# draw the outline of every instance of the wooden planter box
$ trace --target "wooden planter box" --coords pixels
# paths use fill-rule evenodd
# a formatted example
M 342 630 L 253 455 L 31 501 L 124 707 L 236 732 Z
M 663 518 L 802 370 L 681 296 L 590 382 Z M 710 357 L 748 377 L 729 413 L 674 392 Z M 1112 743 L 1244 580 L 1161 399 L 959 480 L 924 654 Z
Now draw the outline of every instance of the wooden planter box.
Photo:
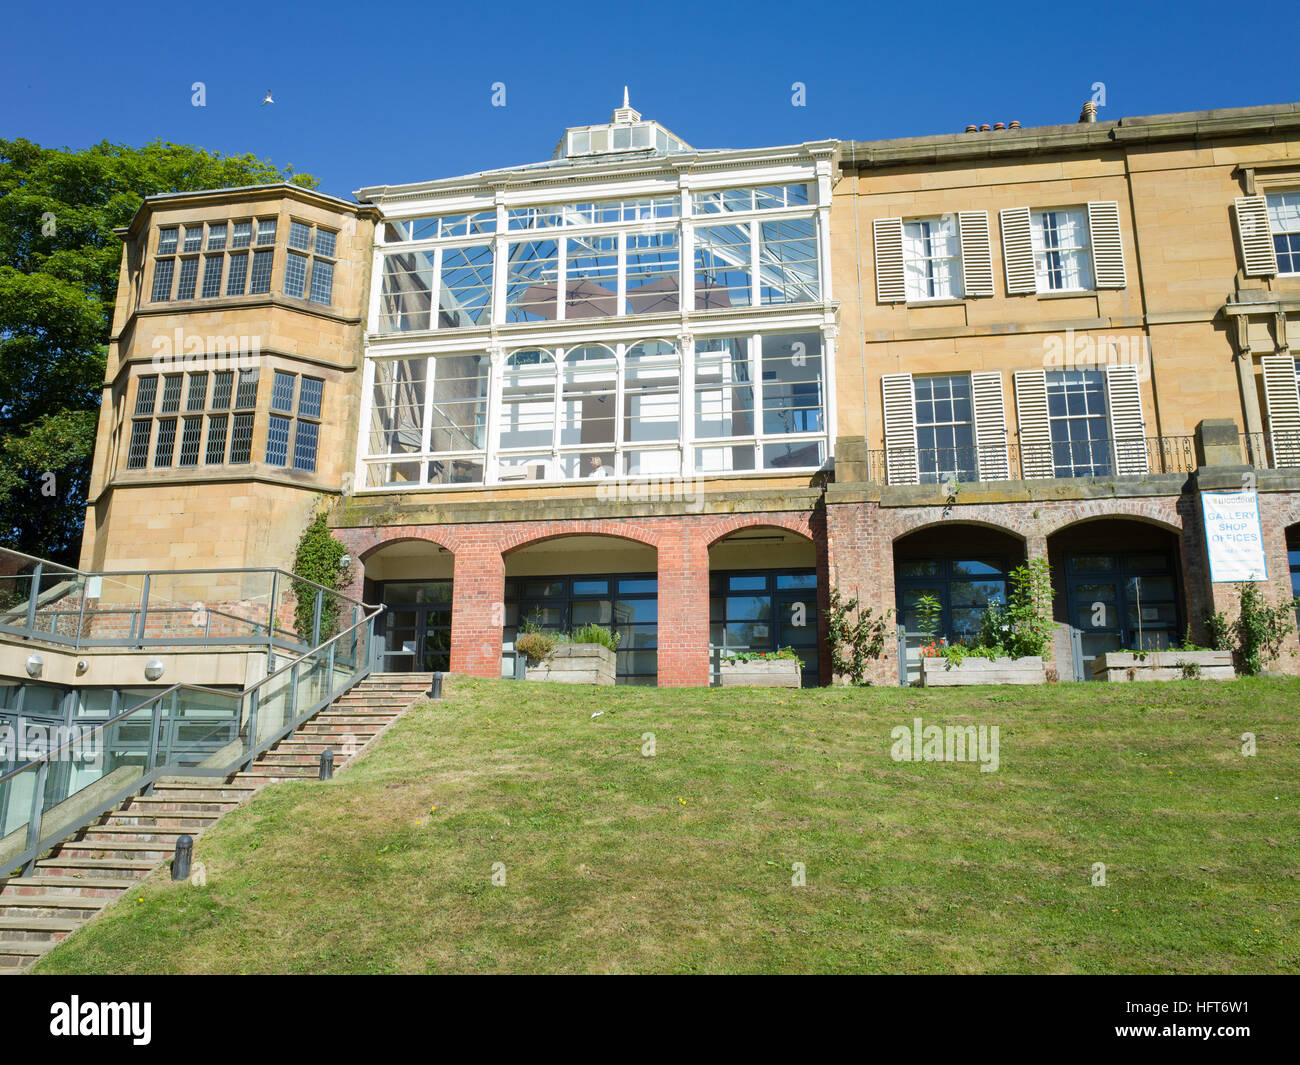
M 723 659 L 720 664 L 720 687 L 743 686 L 780 687 L 801 688 L 801 659 L 780 659 L 742 661 Z
M 1200 667 L 1196 675 L 1197 679 L 1232 680 L 1236 675 L 1231 651 L 1183 651 L 1168 650 L 1148 652 L 1143 658 L 1129 652 L 1109 652 L 1096 656 L 1091 663 L 1092 679 L 1110 682 L 1161 681 L 1185 679 L 1184 665 Z
M 599 644 L 589 643 L 557 645 L 547 659 L 535 665 L 526 666 L 526 680 L 605 685 L 615 685 L 616 659 L 613 651 Z
M 1045 684 L 1045 671 L 1042 657 L 1034 657 L 986 659 L 969 657 L 959 664 L 954 664 L 943 658 L 921 658 L 921 686 L 926 687 L 982 685 L 987 684 Z

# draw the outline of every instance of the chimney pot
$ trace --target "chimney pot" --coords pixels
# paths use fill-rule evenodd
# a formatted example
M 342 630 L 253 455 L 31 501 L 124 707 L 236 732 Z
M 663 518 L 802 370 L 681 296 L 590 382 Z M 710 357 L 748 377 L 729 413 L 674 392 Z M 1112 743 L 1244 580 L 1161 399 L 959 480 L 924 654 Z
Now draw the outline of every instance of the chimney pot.
M 986 123 L 979 125 L 979 131 L 982 132 L 990 131 L 990 125 Z
M 1008 128 L 1014 130 L 1019 130 L 1021 127 L 1021 123 L 1017 120 L 1011 120 Z
M 965 129 L 965 132 L 968 133 L 977 132 L 978 128 L 975 124 L 968 124 Z
M 1080 123 L 1092 123 L 1096 121 L 1096 116 L 1097 108 L 1095 102 L 1091 101 L 1087 101 L 1083 105 L 1078 121 Z
M 993 126 L 993 130 L 1004 130 L 1006 127 L 1003 122 L 996 122 Z

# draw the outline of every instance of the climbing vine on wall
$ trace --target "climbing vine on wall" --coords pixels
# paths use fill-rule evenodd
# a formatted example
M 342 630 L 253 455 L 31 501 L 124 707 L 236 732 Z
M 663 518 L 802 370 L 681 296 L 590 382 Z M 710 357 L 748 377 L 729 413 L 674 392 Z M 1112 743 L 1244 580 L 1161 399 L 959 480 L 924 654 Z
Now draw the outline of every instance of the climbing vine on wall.
M 320 510 L 306 527 L 297 545 L 293 574 L 306 580 L 293 580 L 293 590 L 296 598 L 295 629 L 304 640 L 310 639 L 313 630 L 315 603 L 317 589 L 306 581 L 313 581 L 329 589 L 337 590 L 343 587 L 347 579 L 347 569 L 341 566 L 341 560 L 347 552 L 346 546 L 332 535 L 327 523 L 327 510 Z M 337 596 L 325 595 L 322 600 L 320 640 L 324 641 L 338 632 L 341 601 Z

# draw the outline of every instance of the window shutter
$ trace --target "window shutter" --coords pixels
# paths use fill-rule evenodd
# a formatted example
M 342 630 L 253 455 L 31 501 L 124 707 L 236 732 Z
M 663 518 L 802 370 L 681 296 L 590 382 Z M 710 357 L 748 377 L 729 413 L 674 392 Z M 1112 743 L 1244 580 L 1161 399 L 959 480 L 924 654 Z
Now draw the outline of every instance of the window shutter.
M 881 218 L 873 220 L 876 283 L 878 302 L 883 303 L 902 302 L 906 301 L 903 255 L 903 224 L 901 218 Z
M 974 424 L 979 478 L 986 481 L 1010 479 L 1002 376 L 1000 372 L 975 372 L 971 374 L 974 415 Z
M 993 275 L 991 255 L 991 243 L 987 211 L 963 211 L 958 213 L 958 220 L 965 296 L 993 296 Z
M 1297 373 L 1295 361 L 1289 354 L 1266 355 L 1261 358 L 1274 468 L 1300 467 L 1300 395 L 1297 390 Z
M 882 375 L 883 410 L 886 448 L 887 480 L 888 484 L 914 484 L 919 483 L 915 422 L 913 379 L 910 373 Z
M 1090 238 L 1096 288 L 1101 289 L 1121 289 L 1126 287 L 1126 274 L 1117 202 L 1104 201 L 1087 203 Z
M 1021 468 L 1021 476 L 1027 480 L 1055 477 L 1047 396 L 1045 371 L 1018 371 L 1014 375 Z
M 1106 368 L 1107 402 L 1116 475 L 1145 475 L 1149 470 L 1138 368 L 1132 365 L 1113 365 Z
M 1244 196 L 1235 198 L 1234 209 L 1239 243 L 1245 274 L 1249 276 L 1271 276 L 1277 274 L 1277 263 L 1265 196 Z
M 1036 283 L 1029 209 L 1024 207 L 1001 209 L 1000 219 L 1007 290 L 1009 294 L 1036 292 Z

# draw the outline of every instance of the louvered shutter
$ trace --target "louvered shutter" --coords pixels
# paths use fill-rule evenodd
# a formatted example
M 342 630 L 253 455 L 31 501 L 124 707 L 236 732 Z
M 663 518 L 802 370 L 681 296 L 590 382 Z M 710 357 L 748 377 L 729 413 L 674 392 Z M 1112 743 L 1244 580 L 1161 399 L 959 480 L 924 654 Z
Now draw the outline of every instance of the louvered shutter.
M 887 478 L 888 484 L 915 484 L 919 482 L 916 439 L 913 379 L 910 373 L 885 375 L 882 378 L 883 408 L 885 431 Z
M 958 214 L 959 231 L 965 296 L 992 296 L 994 292 L 990 233 L 987 211 L 963 211 Z
M 885 303 L 906 301 L 903 255 L 903 224 L 901 218 L 881 218 L 873 221 L 873 229 L 876 281 L 878 302 Z
M 1300 395 L 1297 391 L 1297 373 L 1295 361 L 1289 354 L 1274 354 L 1261 357 L 1274 468 L 1300 467 Z
M 971 374 L 974 414 L 974 423 L 979 479 L 987 481 L 1010 479 L 1002 375 L 998 372 L 976 372 Z
M 1016 371 L 1014 381 L 1022 477 L 1026 479 L 1050 478 L 1055 476 L 1047 396 L 1045 371 Z
M 1116 475 L 1143 475 L 1149 472 L 1148 460 L 1138 367 L 1131 365 L 1113 365 L 1106 368 L 1107 402 Z
M 1090 239 L 1096 288 L 1101 289 L 1123 289 L 1126 285 L 1126 275 L 1117 202 L 1103 201 L 1087 203 Z
M 1265 196 L 1245 196 L 1236 198 L 1234 208 L 1239 243 L 1245 274 L 1249 276 L 1271 276 L 1277 274 L 1277 263 Z
M 1033 249 L 1029 209 L 1025 207 L 1002 209 L 1000 215 L 1004 264 L 1008 294 L 1036 292 Z

